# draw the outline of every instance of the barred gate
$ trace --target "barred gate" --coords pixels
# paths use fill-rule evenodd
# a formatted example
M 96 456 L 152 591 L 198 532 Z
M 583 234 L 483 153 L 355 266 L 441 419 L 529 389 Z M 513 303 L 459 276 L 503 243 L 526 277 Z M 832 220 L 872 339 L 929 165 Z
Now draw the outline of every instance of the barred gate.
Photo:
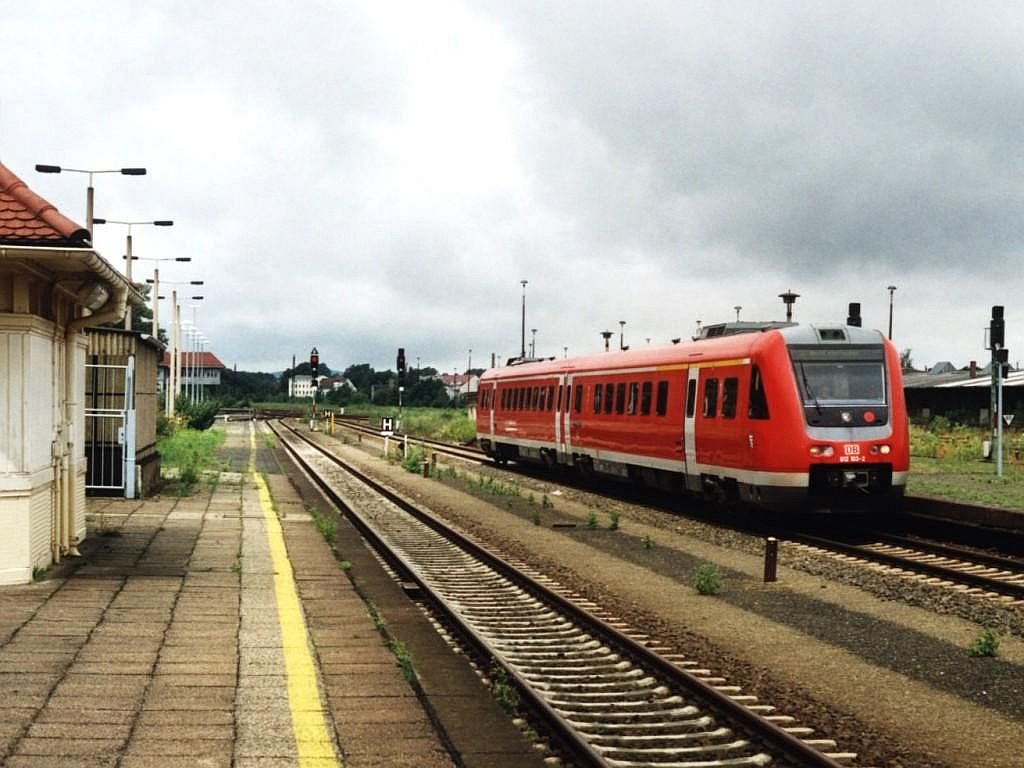
M 87 464 L 86 491 L 94 495 L 113 495 L 135 498 L 135 453 L 134 357 L 129 356 L 127 365 L 86 364 L 85 444 Z

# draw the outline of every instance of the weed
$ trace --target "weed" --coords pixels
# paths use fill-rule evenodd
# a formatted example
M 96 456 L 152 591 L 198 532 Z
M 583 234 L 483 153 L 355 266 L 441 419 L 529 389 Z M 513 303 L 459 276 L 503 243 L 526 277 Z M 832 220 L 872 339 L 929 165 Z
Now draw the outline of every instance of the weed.
M 545 509 L 553 509 L 554 505 L 546 494 L 542 498 L 542 507 Z
M 340 569 L 344 571 L 349 571 L 352 567 L 351 562 L 347 560 L 343 560 L 338 563 Z
M 379 631 L 383 631 L 386 627 L 386 620 L 381 616 L 377 607 L 372 601 L 366 601 L 366 608 L 371 618 L 375 628 Z
M 489 671 L 491 682 L 491 692 L 493 697 L 507 713 L 512 714 L 517 712 L 520 702 L 520 698 L 517 690 L 510 680 L 507 671 L 493 659 Z
M 399 667 L 405 680 L 411 684 L 415 681 L 416 677 L 412 657 L 406 645 L 402 642 L 392 637 L 388 643 L 389 647 L 396 659 Z
M 531 512 L 531 521 L 535 526 L 539 526 L 541 521 L 540 516 L 539 510 L 533 509 Z
M 533 493 L 530 493 L 527 498 L 527 504 L 531 507 L 537 506 L 536 505 L 536 500 Z
M 598 520 L 597 515 L 595 511 L 591 510 L 588 514 L 586 518 L 586 527 L 589 529 L 596 529 L 598 525 Z
M 231 571 L 237 575 L 240 575 L 242 572 L 242 564 L 240 558 L 233 563 L 231 567 Z
M 420 474 L 422 470 L 422 464 L 425 458 L 425 451 L 420 447 L 415 446 L 410 449 L 402 462 L 402 466 L 409 472 L 415 474 Z
M 316 508 L 310 505 L 304 507 L 313 519 L 315 527 L 329 545 L 334 546 L 337 529 L 337 522 L 332 518 L 322 513 Z
M 996 656 L 1000 642 L 999 634 L 993 629 L 986 627 L 968 648 L 968 654 L 973 657 L 992 657 Z
M 642 547 L 646 550 L 650 550 L 654 548 L 654 543 L 652 539 L 649 534 L 645 534 L 641 540 Z
M 614 531 L 619 529 L 620 512 L 614 510 L 610 512 L 610 519 L 608 529 Z
M 697 569 L 694 580 L 694 585 L 698 593 L 702 595 L 714 595 L 718 593 L 722 586 L 722 580 L 719 572 L 716 566 L 711 563 L 702 563 Z
M 48 570 L 46 567 L 34 566 L 32 572 L 32 582 L 40 582 L 46 579 Z
M 263 437 L 266 447 L 272 450 L 276 448 L 277 444 L 277 438 L 275 434 L 271 433 L 265 433 Z

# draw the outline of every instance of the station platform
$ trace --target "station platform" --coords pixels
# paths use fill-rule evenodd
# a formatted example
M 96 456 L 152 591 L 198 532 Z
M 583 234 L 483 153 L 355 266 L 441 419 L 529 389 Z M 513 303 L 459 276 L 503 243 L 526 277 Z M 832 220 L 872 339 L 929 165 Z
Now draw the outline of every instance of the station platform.
M 67 560 L 56 572 L 31 585 L 0 588 L 0 764 L 8 768 L 176 768 L 385 767 L 445 768 L 454 765 L 450 733 L 438 727 L 438 715 L 404 676 L 367 601 L 335 557 L 288 477 L 255 466 L 272 464 L 251 423 L 230 425 L 226 449 L 231 470 L 205 480 L 192 496 L 160 496 L 144 500 L 89 499 L 89 533 L 80 557 Z M 508 723 L 493 725 L 495 737 L 478 750 L 468 738 L 459 748 L 462 765 L 530 765 L 528 744 Z M 449 697 L 469 725 L 484 688 L 477 680 Z M 374 557 L 363 551 L 357 563 L 368 572 Z M 411 613 L 423 613 L 406 600 Z

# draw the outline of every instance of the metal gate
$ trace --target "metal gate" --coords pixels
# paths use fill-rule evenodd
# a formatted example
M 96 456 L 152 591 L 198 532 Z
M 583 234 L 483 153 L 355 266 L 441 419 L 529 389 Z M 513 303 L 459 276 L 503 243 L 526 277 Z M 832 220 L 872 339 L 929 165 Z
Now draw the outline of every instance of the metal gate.
M 130 356 L 127 365 L 86 364 L 85 419 L 85 441 L 87 465 L 86 490 L 94 495 L 114 495 L 135 498 L 135 453 L 134 357 Z

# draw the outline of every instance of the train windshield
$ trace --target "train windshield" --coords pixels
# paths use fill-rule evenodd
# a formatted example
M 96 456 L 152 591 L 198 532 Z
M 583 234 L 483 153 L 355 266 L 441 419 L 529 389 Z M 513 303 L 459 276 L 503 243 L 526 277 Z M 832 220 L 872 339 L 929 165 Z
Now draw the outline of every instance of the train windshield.
M 804 405 L 884 405 L 886 401 L 885 394 L 885 374 L 882 362 L 856 361 L 828 362 L 794 361 Z

